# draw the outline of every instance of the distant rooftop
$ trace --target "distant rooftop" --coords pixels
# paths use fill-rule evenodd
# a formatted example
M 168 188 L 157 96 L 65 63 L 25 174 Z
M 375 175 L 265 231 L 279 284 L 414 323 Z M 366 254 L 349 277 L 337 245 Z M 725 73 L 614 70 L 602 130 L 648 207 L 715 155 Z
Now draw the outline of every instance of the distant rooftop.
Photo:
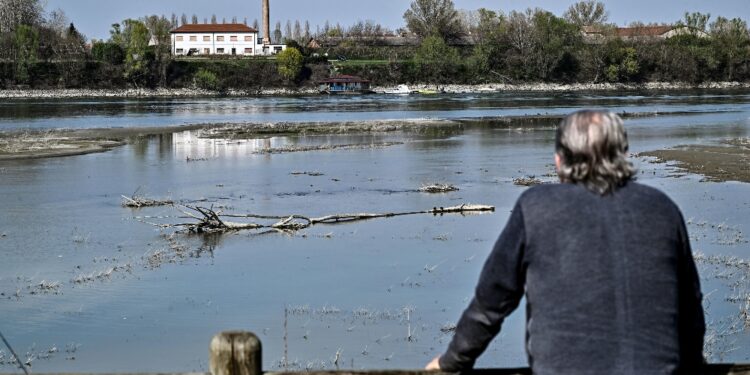
M 171 33 L 255 33 L 257 30 L 246 25 L 242 24 L 185 24 L 171 31 Z

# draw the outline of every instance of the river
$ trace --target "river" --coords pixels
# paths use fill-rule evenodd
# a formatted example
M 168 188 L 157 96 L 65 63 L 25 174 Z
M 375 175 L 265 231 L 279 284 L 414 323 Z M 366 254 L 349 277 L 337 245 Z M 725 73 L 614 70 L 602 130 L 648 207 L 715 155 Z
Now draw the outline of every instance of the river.
M 21 100 L 0 102 L 0 130 L 168 126 L 204 123 L 346 121 L 426 119 L 474 119 L 461 126 L 433 131 L 275 136 L 245 140 L 203 139 L 195 130 L 138 138 L 108 152 L 60 158 L 0 162 L 0 329 L 36 372 L 207 371 L 208 344 L 212 335 L 222 330 L 241 329 L 256 332 L 264 344 L 264 369 L 418 368 L 446 348 L 453 326 L 472 294 L 480 268 L 517 198 L 527 188 L 513 184 L 513 178 L 531 176 L 554 182 L 552 160 L 554 133 L 550 127 L 496 126 L 492 119 L 504 116 L 565 114 L 586 107 L 606 108 L 619 113 L 641 114 L 625 121 L 633 153 L 687 144 L 706 144 L 750 135 L 750 96 L 749 92 L 690 91 L 546 94 L 532 93 L 410 96 L 235 98 L 132 100 Z M 750 228 L 750 184 L 735 182 L 715 183 L 643 157 L 634 157 L 639 181 L 665 191 L 683 210 L 699 264 L 711 337 L 707 349 L 711 361 L 747 362 L 750 357 L 749 319 L 740 313 L 748 298 L 748 267 L 722 264 L 716 260 L 748 261 L 750 254 L 746 233 Z M 219 236 L 174 235 L 151 224 L 185 221 L 184 214 L 169 206 L 134 209 L 121 207 L 122 197 L 135 194 L 240 213 L 321 216 L 334 213 L 415 211 L 467 203 L 495 205 L 495 213 L 472 215 L 413 215 L 310 228 L 289 234 L 248 231 Z M 526 365 L 522 308 L 507 320 L 500 335 L 477 365 L 510 367 Z M 385 146 L 268 154 L 256 153 L 267 147 L 381 144 Z M 461 190 L 442 194 L 425 194 L 416 189 L 431 183 L 451 183 Z M 0 371 L 12 371 L 6 350 L 0 353 Z

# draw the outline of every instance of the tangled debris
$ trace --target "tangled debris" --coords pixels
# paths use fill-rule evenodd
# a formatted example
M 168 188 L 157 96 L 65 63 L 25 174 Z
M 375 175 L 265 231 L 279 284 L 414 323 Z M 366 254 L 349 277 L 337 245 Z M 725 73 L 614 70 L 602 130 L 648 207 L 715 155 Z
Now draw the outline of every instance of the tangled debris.
M 177 228 L 181 231 L 191 233 L 218 233 L 243 230 L 264 230 L 268 232 L 292 232 L 310 227 L 317 224 L 333 224 L 388 217 L 421 214 L 427 214 L 440 215 L 454 213 L 463 214 L 467 213 L 488 212 L 494 211 L 495 207 L 487 205 L 462 204 L 457 206 L 443 207 L 434 207 L 428 210 L 407 212 L 336 214 L 313 218 L 296 214 L 280 216 L 249 214 L 225 214 L 220 211 L 214 211 L 213 207 L 209 208 L 194 206 L 174 206 L 184 214 L 181 218 L 191 220 L 190 222 L 169 224 L 147 223 L 162 228 Z M 227 218 L 237 218 L 267 220 L 276 220 L 272 223 L 240 222 L 228 221 Z
M 424 185 L 418 189 L 419 192 L 428 193 L 443 193 L 457 191 L 460 189 L 452 184 L 443 184 L 435 183 L 437 184 Z
M 533 176 L 526 176 L 518 178 L 514 178 L 513 180 L 513 184 L 515 185 L 522 186 L 528 186 L 526 187 L 533 186 L 543 184 L 544 182 L 532 175 Z
M 143 196 L 138 193 L 141 191 L 141 187 L 138 187 L 134 193 L 129 197 L 122 195 L 120 196 L 123 198 L 122 205 L 124 207 L 139 208 L 144 207 L 148 207 L 170 205 L 175 203 L 171 200 L 160 200 L 150 199 Z

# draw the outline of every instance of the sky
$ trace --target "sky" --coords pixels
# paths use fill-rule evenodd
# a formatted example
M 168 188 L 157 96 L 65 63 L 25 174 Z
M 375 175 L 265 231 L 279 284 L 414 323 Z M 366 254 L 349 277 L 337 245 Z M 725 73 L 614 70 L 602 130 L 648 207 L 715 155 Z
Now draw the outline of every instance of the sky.
M 241 22 L 246 16 L 250 25 L 255 18 L 260 19 L 261 0 L 46 0 L 46 11 L 61 8 L 81 32 L 89 38 L 106 39 L 109 34 L 110 25 L 127 18 L 138 18 L 150 14 L 163 14 L 169 18 L 173 12 L 179 15 L 186 13 L 189 17 L 195 13 L 201 21 L 215 13 L 220 20 L 225 16 L 229 21 L 235 15 Z M 392 29 L 403 26 L 403 14 L 412 0 L 271 0 L 271 27 L 279 20 L 285 25 L 286 20 L 309 20 L 314 32 L 316 24 L 322 26 L 327 19 L 333 24 L 340 23 L 344 26 L 360 20 L 372 20 Z M 671 23 L 682 18 L 685 11 L 710 13 L 714 16 L 737 17 L 750 21 L 750 0 L 604 0 L 611 22 L 624 26 L 633 21 Z M 482 7 L 506 12 L 539 7 L 560 15 L 575 1 L 546 0 L 454 0 L 457 9 L 475 10 Z

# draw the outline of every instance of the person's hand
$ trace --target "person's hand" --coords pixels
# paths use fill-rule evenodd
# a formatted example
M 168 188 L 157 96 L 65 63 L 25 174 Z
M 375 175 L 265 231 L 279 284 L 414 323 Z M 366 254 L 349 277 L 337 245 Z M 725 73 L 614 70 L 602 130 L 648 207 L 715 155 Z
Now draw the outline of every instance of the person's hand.
M 440 356 L 437 356 L 430 362 L 426 365 L 425 370 L 430 371 L 441 371 L 439 363 Z

